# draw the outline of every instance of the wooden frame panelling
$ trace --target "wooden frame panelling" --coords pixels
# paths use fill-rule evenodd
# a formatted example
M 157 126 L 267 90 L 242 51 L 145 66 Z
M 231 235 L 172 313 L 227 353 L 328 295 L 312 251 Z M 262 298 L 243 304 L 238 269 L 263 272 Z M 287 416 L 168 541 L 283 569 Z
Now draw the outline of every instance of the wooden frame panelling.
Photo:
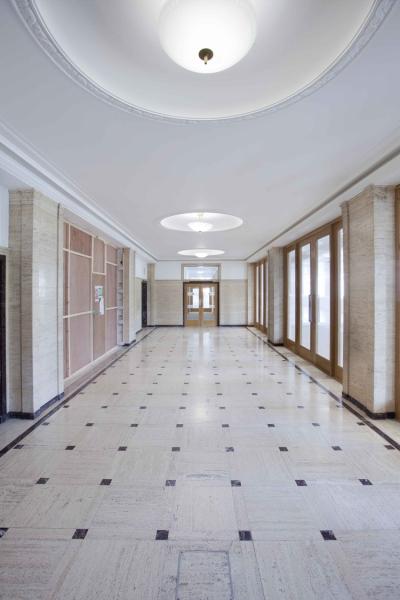
M 340 218 L 304 236 L 285 248 L 284 275 L 284 343 L 288 348 L 314 364 L 322 370 L 342 381 L 342 369 L 338 364 L 338 311 L 339 307 L 338 288 L 338 233 L 342 226 Z M 317 353 L 317 293 L 318 259 L 317 251 L 318 241 L 329 235 L 330 261 L 330 322 L 329 359 Z M 309 299 L 310 323 L 310 348 L 302 346 L 301 335 L 301 324 L 302 310 L 301 303 L 302 265 L 301 249 L 308 245 L 310 246 L 310 295 Z M 288 263 L 289 253 L 295 251 L 295 340 L 289 339 L 288 334 L 288 278 L 289 274 Z
M 187 292 L 188 288 L 192 286 L 198 286 L 201 290 L 201 295 L 203 287 L 214 287 L 215 291 L 215 296 L 216 316 L 215 323 L 208 325 L 207 321 L 203 321 L 203 307 L 199 307 L 199 325 L 196 325 L 201 327 L 218 326 L 219 324 L 219 282 L 213 281 L 192 281 L 192 282 L 186 280 L 183 284 L 183 321 L 185 327 L 190 326 L 196 326 L 192 324 L 187 320 L 188 293 Z
M 82 230 L 65 221 L 64 229 L 64 378 L 70 377 L 112 349 L 117 345 L 117 255 L 117 249 L 92 234 Z M 104 315 L 98 314 L 95 299 L 95 285 L 103 285 L 105 306 Z M 110 277 L 113 281 L 112 292 L 110 297 Z M 73 289 L 78 290 L 72 300 Z
M 254 284 L 253 297 L 254 326 L 267 335 L 268 329 L 268 285 L 267 278 L 268 268 L 267 259 L 266 257 L 256 262 L 252 263 Z M 261 306 L 261 296 L 260 292 L 262 288 L 263 294 L 263 301 Z

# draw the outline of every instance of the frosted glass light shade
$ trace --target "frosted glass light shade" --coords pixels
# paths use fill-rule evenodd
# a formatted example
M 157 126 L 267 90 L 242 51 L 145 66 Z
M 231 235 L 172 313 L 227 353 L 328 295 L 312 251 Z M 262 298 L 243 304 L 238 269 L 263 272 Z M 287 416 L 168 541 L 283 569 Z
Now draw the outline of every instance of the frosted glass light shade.
M 193 231 L 198 232 L 206 232 L 211 230 L 213 226 L 211 223 L 207 223 L 203 221 L 199 220 L 197 221 L 188 223 L 188 225 Z
M 254 42 L 256 34 L 256 21 L 253 7 L 245 0 L 169 0 L 162 9 L 159 21 L 159 34 L 162 47 L 172 60 L 186 69 L 199 73 L 207 74 L 225 70 L 237 63 L 248 53 Z M 203 49 L 211 49 L 212 57 L 206 63 L 198 56 Z

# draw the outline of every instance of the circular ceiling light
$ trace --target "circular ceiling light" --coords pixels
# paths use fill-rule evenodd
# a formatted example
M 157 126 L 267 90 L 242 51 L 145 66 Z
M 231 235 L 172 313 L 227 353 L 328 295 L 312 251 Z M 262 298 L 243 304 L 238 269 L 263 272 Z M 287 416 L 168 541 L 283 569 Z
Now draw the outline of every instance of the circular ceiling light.
M 159 23 L 159 34 L 162 47 L 169 57 L 175 62 L 186 69 L 203 74 L 215 73 L 227 69 L 237 63 L 248 53 L 254 42 L 256 35 L 256 22 L 254 10 L 247 0 L 168 0 L 161 12 Z
M 215 256 L 219 255 L 224 254 L 224 251 L 220 250 L 210 249 L 191 249 L 187 250 L 182 250 L 177 253 L 184 256 L 195 256 L 195 257 L 200 259 L 205 258 L 209 256 Z
M 222 213 L 200 212 L 193 212 L 191 213 L 183 213 L 170 216 L 162 219 L 160 223 L 165 228 L 179 231 L 194 232 L 210 232 L 210 233 L 237 228 L 243 224 L 243 219 L 232 215 Z

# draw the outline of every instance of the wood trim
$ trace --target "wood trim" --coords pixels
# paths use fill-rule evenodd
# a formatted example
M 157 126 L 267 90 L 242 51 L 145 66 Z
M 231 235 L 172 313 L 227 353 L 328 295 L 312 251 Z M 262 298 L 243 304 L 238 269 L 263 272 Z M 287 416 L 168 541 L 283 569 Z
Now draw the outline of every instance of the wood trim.
M 7 410 L 7 396 L 6 392 L 7 388 L 6 383 L 6 276 L 7 260 L 5 255 L 0 255 L 0 423 L 6 418 Z
M 325 372 L 341 381 L 343 369 L 337 365 L 338 305 L 338 284 L 337 235 L 342 226 L 342 221 L 340 218 L 332 221 L 303 236 L 284 248 L 284 345 Z M 317 354 L 317 293 L 318 259 L 317 250 L 318 240 L 329 235 L 330 247 L 330 360 Z M 310 258 L 311 278 L 310 282 L 311 302 L 311 316 L 310 349 L 303 347 L 300 342 L 301 328 L 301 248 L 310 243 Z M 288 339 L 288 257 L 292 250 L 296 252 L 295 258 L 296 280 L 295 286 L 296 294 L 295 306 L 296 316 L 295 341 Z
M 266 276 L 267 268 L 267 257 L 265 257 L 251 264 L 253 271 L 253 316 L 254 326 L 262 332 L 267 334 L 268 328 L 268 300 L 267 296 L 268 290 L 268 284 Z M 258 301 L 261 288 L 263 291 L 263 301 L 262 320 L 261 317 L 260 305 Z M 258 291 L 258 297 L 257 294 L 257 289 Z
M 396 260 L 395 287 L 396 291 L 395 310 L 395 329 L 396 333 L 395 338 L 395 416 L 397 420 L 400 420 L 400 184 L 395 189 L 395 238 Z
M 219 326 L 219 315 L 220 311 L 219 298 L 219 282 L 211 281 L 197 281 L 191 282 L 187 281 L 183 283 L 183 326 L 187 327 L 191 327 L 195 326 L 205 328 L 216 326 Z M 191 286 L 198 286 L 201 290 L 205 287 L 215 287 L 215 296 L 216 314 L 215 325 L 210 325 L 204 324 L 203 315 L 203 310 L 201 306 L 199 309 L 199 322 L 195 324 L 189 323 L 187 320 L 187 306 L 188 302 L 186 290 Z

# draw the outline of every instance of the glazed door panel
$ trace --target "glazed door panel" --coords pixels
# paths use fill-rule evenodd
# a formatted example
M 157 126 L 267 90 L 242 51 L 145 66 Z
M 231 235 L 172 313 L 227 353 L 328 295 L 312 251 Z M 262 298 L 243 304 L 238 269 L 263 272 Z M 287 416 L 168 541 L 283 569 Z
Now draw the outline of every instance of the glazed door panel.
M 218 299 L 217 284 L 211 283 L 187 283 L 184 287 L 184 322 L 185 326 L 212 327 L 218 325 Z

